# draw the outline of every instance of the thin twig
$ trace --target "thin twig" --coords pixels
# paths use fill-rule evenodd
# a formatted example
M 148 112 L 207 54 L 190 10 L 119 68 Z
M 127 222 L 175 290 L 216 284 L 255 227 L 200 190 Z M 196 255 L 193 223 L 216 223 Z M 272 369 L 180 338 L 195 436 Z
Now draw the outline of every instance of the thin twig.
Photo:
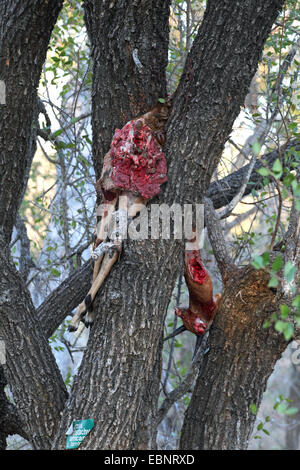
M 282 196 L 280 188 L 278 181 L 274 178 L 274 183 L 278 193 L 278 199 L 279 203 L 278 208 L 278 213 L 277 215 L 275 227 L 273 232 L 271 241 L 270 246 L 270 252 L 271 250 L 272 252 L 275 241 L 279 226 L 280 222 L 281 215 L 282 209 Z
M 170 371 L 172 362 L 173 353 L 174 353 L 175 338 L 174 336 L 171 340 L 171 345 L 169 355 L 168 363 L 166 371 L 165 379 L 164 380 L 163 387 L 165 390 L 167 384 Z M 181 293 L 181 289 L 183 281 L 183 275 L 181 272 L 178 279 L 177 289 L 176 304 L 178 306 L 180 305 Z M 173 333 L 176 329 L 177 325 L 177 316 L 175 316 L 173 327 Z
M 206 334 L 199 349 L 189 370 L 181 384 L 176 388 L 172 390 L 169 394 L 166 394 L 166 397 L 158 411 L 157 416 L 157 425 L 159 425 L 175 402 L 182 398 L 185 394 L 192 391 L 198 373 L 201 373 L 202 366 L 205 355 L 208 336 Z

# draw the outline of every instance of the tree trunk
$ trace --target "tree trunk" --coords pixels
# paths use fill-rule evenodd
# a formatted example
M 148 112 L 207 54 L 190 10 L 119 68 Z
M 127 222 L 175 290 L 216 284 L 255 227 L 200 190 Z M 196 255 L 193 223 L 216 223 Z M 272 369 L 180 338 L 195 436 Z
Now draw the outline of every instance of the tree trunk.
M 6 104 L 0 107 L 0 171 L 2 178 L 0 192 L 0 339 L 5 342 L 6 354 L 6 362 L 3 366 L 5 377 L 11 389 L 26 433 L 35 448 L 49 448 L 54 435 L 67 394 L 66 389 L 50 347 L 36 318 L 31 298 L 10 256 L 9 242 L 18 211 L 26 186 L 35 144 L 35 131 L 32 124 L 37 115 L 37 89 L 51 34 L 63 1 L 1 1 L 0 38 L 0 79 L 4 81 L 6 86 Z M 5 429 L 7 435 L 10 429 Z
M 286 429 L 285 448 L 287 450 L 300 450 L 300 369 L 299 365 L 293 364 L 291 368 L 290 375 L 290 389 L 288 397 L 291 401 L 291 407 L 298 408 L 298 412 L 290 416 L 286 415 L 286 422 L 288 426 L 287 431 Z M 297 364 L 298 364 L 299 360 L 297 357 Z
M 62 0 L 52 0 L 48 2 L 42 2 L 38 0 L 20 2 L 16 0 L 0 0 L 0 7 L 1 16 L 0 23 L 0 78 L 6 85 L 6 105 L 0 105 L 0 172 L 2 179 L 0 190 L 0 219 L 6 240 L 10 240 L 11 234 L 22 199 L 27 182 L 33 154 L 32 148 L 35 144 L 35 131 L 32 125 L 37 114 L 37 89 L 50 38 L 51 33 L 62 5 Z
M 141 448 L 138 431 L 138 422 L 141 417 L 140 411 L 144 405 L 145 392 L 149 387 L 160 349 L 164 318 L 170 296 L 181 266 L 183 249 L 182 243 L 177 241 L 146 241 L 125 243 L 123 255 L 105 284 L 96 305 L 97 317 L 90 335 L 88 346 L 62 419 L 62 423 L 55 444 L 55 448 L 63 448 L 65 444 L 64 434 L 74 418 L 94 418 L 95 426 L 81 445 L 81 449 L 124 449 Z M 201 197 L 206 191 L 212 174 L 220 159 L 225 142 L 242 105 L 263 47 L 282 1 L 233 1 L 225 0 L 220 7 L 220 2 L 210 1 L 197 37 L 187 61 L 183 77 L 175 98 L 168 134 L 168 182 L 162 194 L 155 201 L 190 203 L 201 202 Z M 99 175 L 103 156 L 111 139 L 113 122 L 106 113 L 108 104 L 112 109 L 113 103 L 112 94 L 117 94 L 116 101 L 118 108 L 128 110 L 124 120 L 128 119 L 138 108 L 130 106 L 131 82 L 124 88 L 122 67 L 125 51 L 127 67 L 132 65 L 132 47 L 121 48 L 115 42 L 109 55 L 105 49 L 101 52 L 103 31 L 112 41 L 120 41 L 125 37 L 131 44 L 130 31 L 134 36 L 136 29 L 132 27 L 124 34 L 128 24 L 127 12 L 131 18 L 131 9 L 123 11 L 108 10 L 102 11 L 98 2 L 85 2 L 87 19 L 94 61 L 93 112 L 94 152 L 95 165 Z M 150 35 L 157 30 L 156 23 L 163 16 L 167 22 L 167 16 L 157 9 L 152 14 Z M 109 84 L 113 91 L 108 90 L 108 78 L 103 76 L 107 69 L 112 75 Z M 126 102 L 118 97 L 119 90 L 124 90 Z M 106 29 L 107 15 L 110 15 L 110 31 Z M 146 59 L 139 53 L 140 61 L 146 65 Z M 89 14 L 98 22 L 94 26 Z M 147 80 L 143 85 L 147 96 Z M 161 35 L 161 39 L 166 46 L 166 38 Z M 150 32 L 145 28 L 143 32 L 147 36 Z M 152 61 L 152 54 L 148 54 L 148 60 Z M 160 87 L 157 98 L 164 89 Z M 145 101 L 140 101 L 141 111 Z M 161 66 L 166 64 L 162 59 Z
M 30 297 L 10 256 L 8 248 L 0 238 L 0 268 L 1 272 L 0 285 L 1 296 L 0 301 L 0 340 L 5 341 L 6 357 L 6 364 L 3 365 L 5 376 L 13 394 L 25 430 L 35 449 L 50 448 L 67 395 L 66 389 L 50 347 L 41 327 L 34 315 L 34 308 Z
M 250 409 L 251 404 L 259 405 L 269 377 L 287 345 L 282 334 L 276 332 L 274 327 L 263 328 L 264 323 L 278 308 L 276 295 L 267 286 L 269 277 L 267 273 L 248 266 L 233 275 L 226 285 L 220 306 L 209 336 L 209 350 L 195 385 L 191 401 L 185 415 L 180 444 L 181 449 L 239 450 L 247 448 L 248 442 L 255 420 L 255 416 Z
M 158 282 L 160 278 L 159 269 L 163 269 L 161 260 L 167 257 L 167 248 L 161 241 L 125 243 L 123 257 L 113 270 L 94 307 L 97 313 L 97 320 L 91 331 L 87 351 L 84 357 L 65 412 L 55 446 L 62 449 L 65 444 L 64 434 L 74 417 L 89 416 L 95 418 L 95 427 L 85 439 L 80 448 L 95 448 L 127 449 L 148 446 L 153 440 L 154 429 L 149 429 L 148 422 L 155 422 L 151 417 L 156 411 L 160 371 L 160 356 L 164 314 L 172 291 L 173 278 L 164 285 Z M 115 128 L 121 127 L 130 119 L 149 110 L 156 102 L 158 98 L 166 96 L 165 70 L 168 58 L 168 42 L 169 2 L 158 0 L 152 2 L 142 1 L 136 2 L 85 1 L 85 17 L 91 44 L 91 51 L 94 62 L 92 99 L 93 151 L 94 166 L 98 177 L 102 169 L 103 158 L 109 147 Z M 152 397 L 145 398 L 152 384 Z M 153 391 L 153 369 L 157 377 Z M 158 294 L 161 302 L 154 302 Z M 149 409 L 144 408 L 146 399 Z

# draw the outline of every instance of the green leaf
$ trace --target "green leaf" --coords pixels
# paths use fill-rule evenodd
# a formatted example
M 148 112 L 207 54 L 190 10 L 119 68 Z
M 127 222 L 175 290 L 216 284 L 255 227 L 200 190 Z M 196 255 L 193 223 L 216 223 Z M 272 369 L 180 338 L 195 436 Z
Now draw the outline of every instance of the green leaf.
M 284 276 L 288 282 L 291 282 L 293 280 L 297 270 L 297 267 L 293 265 L 289 260 L 285 265 L 284 270 Z
M 279 332 L 284 332 L 284 331 L 286 327 L 286 323 L 280 320 L 277 320 L 275 323 L 275 330 Z
M 293 181 L 294 181 L 295 177 L 292 173 L 289 173 L 289 174 L 285 176 L 283 180 L 283 184 L 287 187 L 290 186 Z
M 51 275 L 52 273 L 52 275 L 57 277 L 60 276 L 60 273 L 57 269 L 53 268 L 52 268 L 50 272 Z
M 282 165 L 279 159 L 276 159 L 274 163 L 272 168 L 272 172 L 273 172 L 276 179 L 279 179 L 281 177 L 282 173 Z
M 256 142 L 252 145 L 252 149 L 255 154 L 255 155 L 259 155 L 261 149 L 261 145 L 258 141 Z
M 286 415 L 293 415 L 298 413 L 299 409 L 295 407 L 292 407 L 288 408 L 285 412 Z
M 268 283 L 268 287 L 271 287 L 276 288 L 278 285 L 278 279 L 274 277 L 271 277 L 270 281 Z
M 288 405 L 285 403 L 279 403 L 277 407 L 277 412 L 280 414 L 285 414 Z
M 64 130 L 62 129 L 60 129 L 56 131 L 51 135 L 56 138 L 56 137 L 60 136 L 63 132 Z
M 288 126 L 289 129 L 292 130 L 296 130 L 298 126 L 296 122 L 292 122 L 294 123 L 289 123 Z
M 258 411 L 257 406 L 253 403 L 251 403 L 250 406 L 250 410 L 252 414 L 256 415 Z
M 257 269 L 259 269 L 263 268 L 268 265 L 270 257 L 270 253 L 269 252 L 265 252 L 263 255 L 255 256 L 251 264 Z
M 278 255 L 274 261 L 272 265 L 272 271 L 277 272 L 282 268 L 283 264 L 283 260 L 282 255 Z
M 291 184 L 293 189 L 293 193 L 295 197 L 300 197 L 300 185 L 295 179 Z
M 298 294 L 295 298 L 292 303 L 292 306 L 296 307 L 300 312 L 300 294 Z
M 287 323 L 285 328 L 284 331 L 284 337 L 286 341 L 288 341 L 293 337 L 294 333 L 294 328 L 293 324 L 289 322 L 290 323 Z
M 161 103 L 165 103 L 167 101 L 165 99 L 161 98 L 160 98 L 157 100 Z
M 290 309 L 287 305 L 283 304 L 284 305 L 280 305 L 281 317 L 283 318 L 285 318 L 289 315 Z
M 259 169 L 258 168 L 257 173 L 258 173 L 262 176 L 269 176 L 270 173 L 268 169 L 263 167 Z

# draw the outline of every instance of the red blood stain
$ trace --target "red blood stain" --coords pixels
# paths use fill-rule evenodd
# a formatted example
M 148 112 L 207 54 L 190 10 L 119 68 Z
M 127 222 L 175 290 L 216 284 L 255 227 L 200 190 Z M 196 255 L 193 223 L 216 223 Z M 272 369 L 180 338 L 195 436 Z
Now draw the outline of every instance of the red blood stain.
M 201 319 L 198 313 L 193 313 L 189 308 L 185 309 L 181 309 L 176 307 L 175 310 L 175 314 L 181 318 L 186 329 L 197 335 L 200 335 L 204 333 L 207 328 L 207 323 Z
M 167 167 L 165 157 L 160 146 L 156 140 L 152 135 L 150 127 L 143 122 L 142 118 L 128 122 L 121 130 L 116 129 L 112 142 L 109 154 L 110 158 L 111 173 L 110 177 L 116 189 L 127 190 L 140 195 L 146 199 L 150 199 L 160 192 L 160 185 L 167 181 Z
M 201 285 L 203 284 L 208 277 L 208 274 L 204 267 L 201 259 L 199 250 L 194 250 L 190 252 L 189 252 L 187 256 L 188 256 L 188 265 L 191 276 L 193 280 Z
M 214 300 L 210 300 L 212 301 L 205 303 L 201 303 L 201 308 L 205 317 L 209 319 L 211 319 L 214 317 L 216 308 L 216 304 Z

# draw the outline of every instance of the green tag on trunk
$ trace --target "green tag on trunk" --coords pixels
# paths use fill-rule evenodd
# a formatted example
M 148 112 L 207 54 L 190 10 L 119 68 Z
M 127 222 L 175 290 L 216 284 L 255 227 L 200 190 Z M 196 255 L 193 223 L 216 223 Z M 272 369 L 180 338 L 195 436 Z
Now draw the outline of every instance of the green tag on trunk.
M 94 425 L 94 420 L 93 419 L 89 419 L 85 420 L 74 420 L 70 427 L 66 433 L 67 437 L 66 445 L 66 449 L 76 449 L 78 448 L 85 437 L 93 427 Z

